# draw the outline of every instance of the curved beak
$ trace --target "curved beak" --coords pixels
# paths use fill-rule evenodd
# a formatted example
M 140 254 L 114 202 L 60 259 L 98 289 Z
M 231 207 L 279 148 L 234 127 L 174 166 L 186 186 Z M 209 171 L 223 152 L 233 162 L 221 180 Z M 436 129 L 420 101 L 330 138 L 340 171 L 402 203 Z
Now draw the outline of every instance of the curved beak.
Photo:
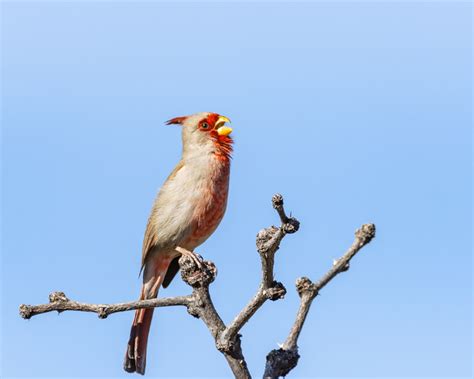
M 219 136 L 226 136 L 230 134 L 231 133 L 233 129 L 228 126 L 225 126 L 225 123 L 231 123 L 230 119 L 224 116 L 219 116 L 219 117 L 215 124 L 215 128 Z

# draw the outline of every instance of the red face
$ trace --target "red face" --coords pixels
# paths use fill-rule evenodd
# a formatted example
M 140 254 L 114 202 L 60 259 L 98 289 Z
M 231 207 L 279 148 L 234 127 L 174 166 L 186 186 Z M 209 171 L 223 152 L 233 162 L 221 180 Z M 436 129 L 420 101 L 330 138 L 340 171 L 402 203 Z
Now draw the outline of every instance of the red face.
M 201 132 L 208 133 L 208 135 L 213 141 L 217 147 L 216 154 L 222 158 L 228 160 L 232 152 L 232 146 L 233 140 L 229 135 L 232 130 L 230 127 L 224 126 L 226 122 L 230 122 L 228 118 L 215 113 L 209 113 L 206 117 L 200 120 L 197 124 L 197 129 Z M 188 117 L 177 117 L 168 121 L 166 124 L 178 124 L 183 125 L 187 118 Z
M 215 113 L 210 113 L 209 115 L 198 122 L 198 126 L 199 130 L 208 132 L 209 131 L 216 130 L 230 120 L 227 119 L 227 118 Z M 182 117 L 178 117 L 171 119 L 166 122 L 167 125 L 176 124 L 183 125 L 187 118 L 186 116 Z
M 207 132 L 212 130 L 215 129 L 216 123 L 219 117 L 220 116 L 214 113 L 210 113 L 208 117 L 205 118 L 198 123 L 198 126 L 199 130 Z
M 218 157 L 224 160 L 229 160 L 231 156 L 232 151 L 232 147 L 233 139 L 227 134 L 221 134 L 221 130 L 225 122 L 219 114 L 211 113 L 205 118 L 198 122 L 198 126 L 199 130 L 203 132 L 207 132 L 214 142 L 217 148 L 216 153 Z M 228 120 L 226 117 L 225 119 L 227 122 Z

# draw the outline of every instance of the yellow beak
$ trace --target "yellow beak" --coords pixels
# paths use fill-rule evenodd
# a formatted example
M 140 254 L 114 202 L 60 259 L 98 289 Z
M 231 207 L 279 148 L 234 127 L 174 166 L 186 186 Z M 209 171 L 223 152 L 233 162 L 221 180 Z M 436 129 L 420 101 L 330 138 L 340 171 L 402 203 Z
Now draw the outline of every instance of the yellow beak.
M 219 117 L 215 124 L 216 132 L 217 130 L 218 135 L 222 136 L 226 136 L 230 134 L 231 133 L 233 129 L 225 125 L 226 122 L 229 123 L 231 122 L 230 119 L 224 116 L 219 116 Z

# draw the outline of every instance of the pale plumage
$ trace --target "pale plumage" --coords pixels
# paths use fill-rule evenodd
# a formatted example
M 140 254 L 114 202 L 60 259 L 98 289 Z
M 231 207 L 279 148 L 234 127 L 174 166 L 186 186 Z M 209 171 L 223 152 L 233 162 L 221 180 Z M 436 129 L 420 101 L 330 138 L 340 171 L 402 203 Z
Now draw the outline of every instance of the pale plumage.
M 182 135 L 183 149 L 182 158 L 163 185 L 155 201 L 146 228 L 142 251 L 143 285 L 141 299 L 153 298 L 157 296 L 158 290 L 161 285 L 167 286 L 177 272 L 177 259 L 180 255 L 176 248 L 192 251 L 209 237 L 218 226 L 225 212 L 227 201 L 230 167 L 230 154 L 232 150 L 232 141 L 228 135 L 232 129 L 223 126 L 228 119 L 213 113 L 200 113 L 194 115 L 170 120 L 168 124 L 179 124 L 183 126 Z M 143 309 L 136 311 L 126 355 L 124 367 L 126 371 L 144 373 L 147 340 L 153 309 Z

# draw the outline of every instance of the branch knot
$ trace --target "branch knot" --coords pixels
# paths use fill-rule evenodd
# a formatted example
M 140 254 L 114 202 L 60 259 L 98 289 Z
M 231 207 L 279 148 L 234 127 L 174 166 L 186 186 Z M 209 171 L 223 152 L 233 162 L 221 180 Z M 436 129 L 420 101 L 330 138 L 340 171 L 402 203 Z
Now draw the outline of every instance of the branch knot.
M 196 303 L 188 305 L 187 308 L 187 313 L 196 318 L 200 318 L 200 307 L 202 307 L 202 304 L 196 304 L 197 302 Z
M 108 314 L 108 307 L 106 306 L 100 306 L 97 313 L 98 313 L 98 317 L 101 319 L 103 319 L 107 318 Z
M 284 298 L 287 292 L 285 287 L 284 286 L 281 282 L 273 281 L 272 283 L 272 287 L 269 288 L 265 290 L 265 295 L 267 299 L 274 301 Z
M 296 288 L 299 296 L 301 297 L 306 294 L 310 295 L 310 297 L 314 297 L 318 294 L 316 286 L 309 278 L 305 277 L 301 277 L 296 280 Z
M 52 292 L 49 296 L 49 302 L 52 303 L 64 303 L 69 301 L 64 292 L 58 291 L 54 292 Z
M 300 224 L 298 220 L 297 219 L 293 217 L 289 217 L 286 221 L 282 226 L 283 231 L 288 234 L 291 234 L 297 232 L 299 229 Z
M 265 379 L 269 378 L 273 379 L 274 378 L 285 377 L 297 364 L 300 356 L 299 355 L 297 349 L 283 349 L 281 348 L 270 351 L 266 358 L 266 369 L 264 375 Z
M 266 255 L 270 249 L 273 245 L 272 240 L 277 234 L 280 230 L 280 229 L 274 226 L 272 226 L 261 230 L 257 235 L 256 239 L 256 243 L 257 249 L 260 254 L 262 254 Z
M 192 258 L 183 255 L 179 260 L 179 264 L 180 266 L 182 279 L 189 285 L 194 288 L 205 287 L 214 281 L 217 275 L 217 269 L 213 262 L 209 261 L 202 261 L 200 268 Z

